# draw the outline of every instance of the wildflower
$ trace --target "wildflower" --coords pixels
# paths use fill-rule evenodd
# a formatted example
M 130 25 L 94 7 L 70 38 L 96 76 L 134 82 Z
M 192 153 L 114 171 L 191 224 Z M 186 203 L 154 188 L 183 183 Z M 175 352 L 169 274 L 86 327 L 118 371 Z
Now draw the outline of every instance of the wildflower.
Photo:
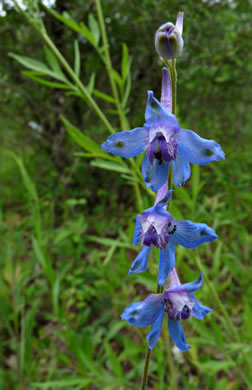
M 122 320 L 128 321 L 129 323 L 138 327 L 145 327 L 152 324 L 151 330 L 147 336 L 148 345 L 151 350 L 156 346 L 161 333 L 162 326 L 165 315 L 167 314 L 168 320 L 168 327 L 171 338 L 181 352 L 185 351 L 191 348 L 186 341 L 183 328 L 180 320 L 185 320 L 192 316 L 200 320 L 204 319 L 205 315 L 212 311 L 211 309 L 203 305 L 198 301 L 197 301 L 193 292 L 199 289 L 202 285 L 203 281 L 203 277 L 201 272 L 199 279 L 192 282 L 181 285 L 175 267 L 169 277 L 169 286 L 163 294 L 154 294 L 149 296 L 143 301 L 134 303 L 127 307 L 121 316 Z
M 118 132 L 111 135 L 102 146 L 103 151 L 111 153 L 126 158 L 134 157 L 146 151 L 142 164 L 142 172 L 147 187 L 152 186 L 152 191 L 158 191 L 166 181 L 168 174 L 169 164 L 173 168 L 174 184 L 177 186 L 182 185 L 190 176 L 190 163 L 201 165 L 205 165 L 213 161 L 225 160 L 225 155 L 219 144 L 212 140 L 203 139 L 194 132 L 190 130 L 181 129 L 178 123 L 176 116 L 170 113 L 154 96 L 152 91 L 148 91 L 148 96 L 145 114 L 145 122 L 144 127 L 140 127 L 129 131 Z
M 184 247 L 189 249 L 196 248 L 204 242 L 209 242 L 214 240 L 218 237 L 214 230 L 204 223 L 194 223 L 188 220 L 184 221 L 175 220 L 167 210 L 165 209 L 170 199 L 172 190 L 167 192 L 167 201 L 162 203 L 164 196 L 159 199 L 159 202 L 152 207 L 143 211 L 142 215 L 137 215 L 133 241 L 133 245 L 142 242 L 142 249 L 132 264 L 129 273 L 137 273 L 145 271 L 147 267 L 150 250 L 154 246 L 160 249 L 159 271 L 158 280 L 159 285 L 163 285 L 175 265 L 175 254 L 176 242 Z
M 155 47 L 158 54 L 165 59 L 172 59 L 182 54 L 184 43 L 182 36 L 183 28 L 183 12 L 179 12 L 175 26 L 172 22 L 168 22 L 160 26 L 157 31 L 155 37 Z

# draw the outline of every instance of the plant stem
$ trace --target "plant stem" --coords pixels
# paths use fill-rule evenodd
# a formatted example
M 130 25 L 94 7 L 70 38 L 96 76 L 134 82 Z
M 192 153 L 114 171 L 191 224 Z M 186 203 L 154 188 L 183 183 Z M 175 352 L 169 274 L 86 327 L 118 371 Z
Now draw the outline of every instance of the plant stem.
M 176 83 L 177 79 L 176 68 L 176 60 L 173 58 L 171 66 L 168 62 L 164 61 L 169 71 L 170 76 L 171 80 L 172 90 L 172 114 L 176 114 Z M 168 336 L 166 333 L 165 338 L 168 356 L 168 364 L 170 372 L 172 385 L 174 390 L 178 389 L 177 388 L 176 379 L 176 374 L 174 369 Z M 151 350 L 147 347 L 145 359 L 144 372 L 142 380 L 141 390 L 146 390 L 146 384 L 148 376 L 148 372 Z M 172 170 L 170 167 L 168 177 L 168 189 L 171 189 L 173 179 Z M 158 295 L 163 292 L 163 287 L 157 283 L 157 287 L 156 291 Z M 171 199 L 168 205 L 168 211 L 170 207 Z
M 177 80 L 176 63 L 176 59 L 172 59 L 172 114 L 176 115 L 176 90 Z
M 22 10 L 15 0 L 14 1 L 15 4 L 20 11 L 32 26 L 37 30 L 48 46 L 52 51 L 55 55 L 65 70 L 75 83 L 79 90 L 82 94 L 91 108 L 93 109 L 109 131 L 109 132 L 113 134 L 114 130 L 112 126 L 100 108 L 89 93 L 81 81 L 68 63 L 49 37 L 45 29 L 40 26 L 36 25 L 26 12 Z
M 100 0 L 95 0 L 96 4 L 98 19 L 100 26 L 101 30 L 101 34 L 103 43 L 105 59 L 105 63 L 107 71 L 109 77 L 112 90 L 116 103 L 118 113 L 120 120 L 121 128 L 122 130 L 126 130 L 127 123 L 124 112 L 123 112 L 120 101 L 116 84 L 114 79 L 111 73 L 112 65 L 109 49 L 108 41 L 107 37 L 106 28 L 104 21 L 103 13 L 101 4 Z
M 146 385 L 148 377 L 148 371 L 150 359 L 151 351 L 148 347 L 146 350 L 145 360 L 144 371 L 144 372 L 141 385 L 141 390 L 145 390 L 146 389 Z

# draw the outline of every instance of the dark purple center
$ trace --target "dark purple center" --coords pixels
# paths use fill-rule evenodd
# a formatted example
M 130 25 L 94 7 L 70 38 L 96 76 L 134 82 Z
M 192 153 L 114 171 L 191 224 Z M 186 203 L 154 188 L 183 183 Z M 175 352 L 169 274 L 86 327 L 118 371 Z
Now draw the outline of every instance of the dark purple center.
M 186 305 L 185 304 L 181 312 L 181 319 L 183 319 L 184 320 L 189 318 L 191 314 L 191 312 L 190 308 Z
M 165 311 L 170 319 L 174 321 L 184 320 L 188 319 L 191 315 L 191 311 L 189 307 L 186 305 L 184 305 L 183 309 L 180 311 L 178 311 L 176 307 L 168 296 L 168 294 L 164 293 L 164 299 L 161 303 L 163 306 Z
M 160 249 L 164 249 L 167 247 L 169 240 L 169 234 L 166 229 L 167 228 L 163 228 L 161 234 L 158 234 L 154 226 L 152 224 L 144 235 L 143 240 L 143 244 L 147 246 L 155 246 Z
M 158 160 L 160 164 L 164 161 L 168 163 L 172 161 L 173 160 L 175 160 L 177 152 L 177 144 L 174 138 L 171 136 L 169 141 L 168 143 L 163 135 L 156 135 L 154 139 L 150 142 L 149 147 L 148 153 L 151 164 L 153 164 L 154 158 Z

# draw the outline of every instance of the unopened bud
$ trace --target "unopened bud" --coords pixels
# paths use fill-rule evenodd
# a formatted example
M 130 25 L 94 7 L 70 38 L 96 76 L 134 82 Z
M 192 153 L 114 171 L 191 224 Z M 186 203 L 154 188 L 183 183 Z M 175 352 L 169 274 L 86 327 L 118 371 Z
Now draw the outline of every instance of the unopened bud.
M 183 14 L 181 11 L 178 15 L 176 25 L 170 22 L 168 22 L 160 26 L 156 33 L 155 38 L 155 45 L 157 53 L 163 58 L 168 60 L 173 59 L 182 54 L 183 47 L 184 43 L 182 38 L 183 22 Z

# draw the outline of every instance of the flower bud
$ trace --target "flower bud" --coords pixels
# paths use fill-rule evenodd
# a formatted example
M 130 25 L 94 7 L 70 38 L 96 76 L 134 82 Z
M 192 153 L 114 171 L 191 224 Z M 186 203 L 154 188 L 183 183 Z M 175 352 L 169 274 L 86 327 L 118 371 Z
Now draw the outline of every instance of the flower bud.
M 175 26 L 172 22 L 168 22 L 160 26 L 156 33 L 155 38 L 155 45 L 157 53 L 163 58 L 168 60 L 175 58 L 181 54 L 183 49 L 184 42 L 182 37 L 183 23 L 183 12 L 179 12 Z

